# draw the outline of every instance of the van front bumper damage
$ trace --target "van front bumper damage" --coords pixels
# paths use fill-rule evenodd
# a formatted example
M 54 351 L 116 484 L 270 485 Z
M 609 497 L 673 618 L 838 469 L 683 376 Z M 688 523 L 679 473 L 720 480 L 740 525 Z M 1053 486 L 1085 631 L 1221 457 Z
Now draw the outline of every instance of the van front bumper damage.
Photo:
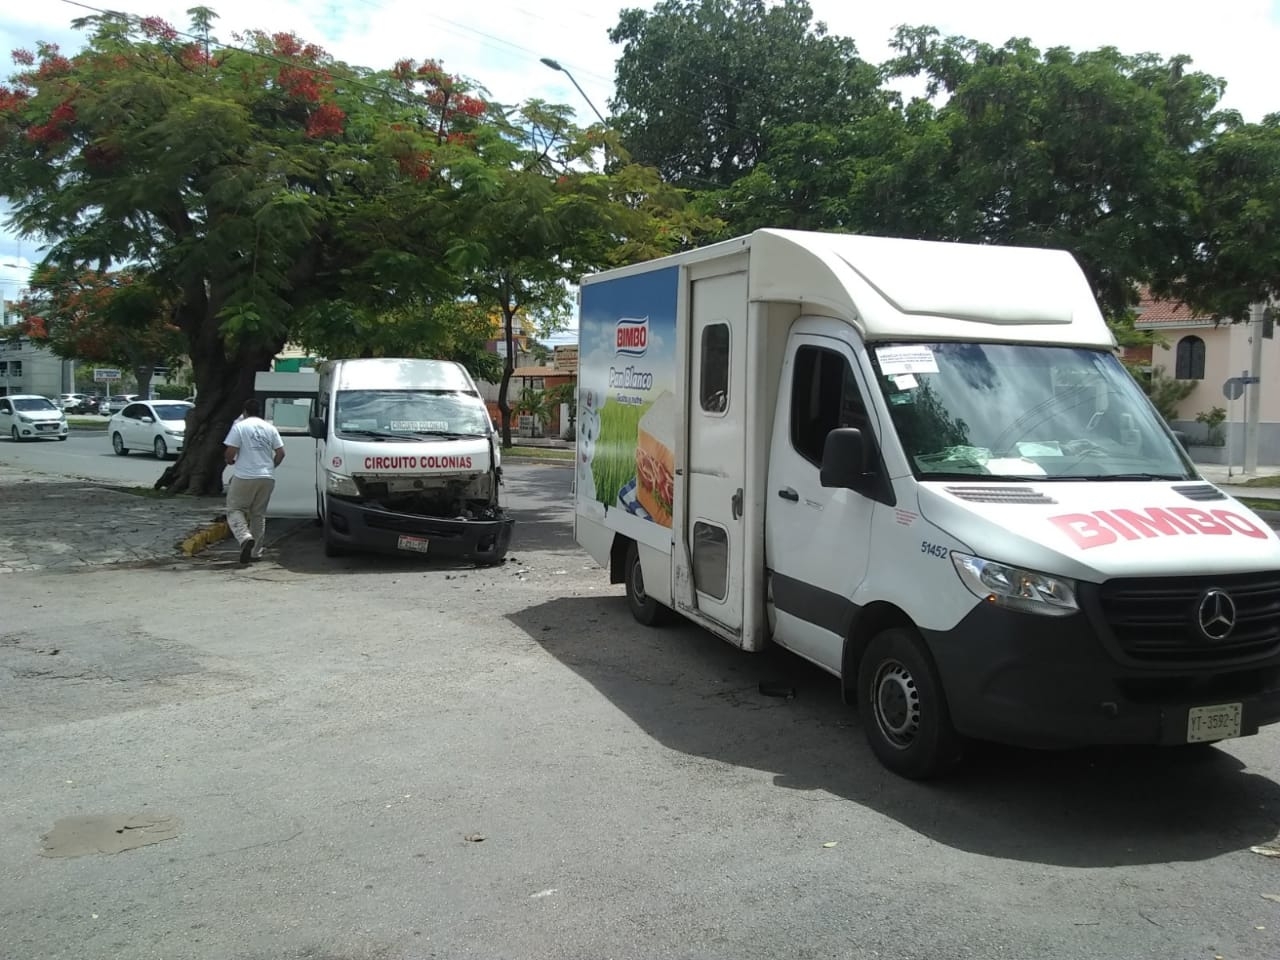
M 921 631 L 940 670 L 954 725 L 965 736 L 1035 748 L 1133 744 L 1171 745 L 1191 743 L 1192 711 L 1239 714 L 1239 737 L 1257 733 L 1262 726 L 1280 721 L 1280 572 L 1238 575 L 1118 580 L 1101 585 L 1078 584 L 1079 613 L 1060 618 L 1019 613 L 981 602 L 951 631 Z M 1236 626 L 1227 636 L 1213 641 L 1198 627 L 1198 611 L 1206 593 L 1217 590 L 1229 594 L 1236 612 Z
M 495 563 L 504 557 L 510 544 L 514 522 L 501 509 L 495 510 L 493 518 L 442 518 L 397 512 L 326 493 L 325 506 L 325 536 L 336 545 L 354 550 L 401 554 L 408 552 Z M 415 541 L 428 541 L 425 550 Z M 406 549 L 405 542 L 413 543 L 413 549 Z

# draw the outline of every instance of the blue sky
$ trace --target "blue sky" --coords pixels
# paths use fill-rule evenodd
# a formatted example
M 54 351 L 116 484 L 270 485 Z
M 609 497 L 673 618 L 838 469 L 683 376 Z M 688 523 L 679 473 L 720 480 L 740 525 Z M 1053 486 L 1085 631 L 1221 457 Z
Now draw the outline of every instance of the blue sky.
M 533 96 L 573 105 L 584 124 L 595 117 L 566 77 L 540 64 L 540 57 L 555 58 L 570 70 L 593 103 L 607 115 L 617 51 L 606 36 L 622 7 L 652 5 L 644 0 L 621 4 L 605 0 L 283 0 L 203 0 L 218 13 L 217 34 L 225 40 L 241 29 L 291 30 L 349 62 L 378 68 L 404 57 L 440 60 L 446 68 L 480 83 L 500 102 L 515 102 Z M 953 0 L 899 0 L 878 5 L 841 0 L 809 0 L 817 18 L 826 22 L 831 32 L 855 38 L 863 57 L 878 63 L 889 55 L 887 44 L 896 24 L 924 24 L 998 44 L 1012 36 L 1027 36 L 1039 46 L 1066 45 L 1080 50 L 1110 44 L 1126 52 L 1187 53 L 1198 68 L 1228 79 L 1226 103 L 1253 121 L 1280 107 L 1280 92 L 1275 87 L 1276 51 L 1280 51 L 1280 2 L 1265 0 L 1073 0 L 1069 3 L 1005 0 L 958 3 Z M 8 73 L 7 51 L 48 39 L 73 52 L 81 40 L 69 23 L 90 11 L 62 0 L 9 0 L 0 8 L 0 55 Z M 0 296 L 14 297 L 40 253 L 38 240 L 19 240 L 0 224 Z M 91 4 L 140 15 L 159 15 L 183 30 L 193 0 L 86 0 Z

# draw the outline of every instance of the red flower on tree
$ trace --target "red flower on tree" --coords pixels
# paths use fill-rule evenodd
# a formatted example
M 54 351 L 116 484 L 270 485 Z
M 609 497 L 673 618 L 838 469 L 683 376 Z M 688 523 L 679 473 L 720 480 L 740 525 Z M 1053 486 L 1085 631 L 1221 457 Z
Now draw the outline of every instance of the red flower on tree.
M 335 103 L 323 103 L 308 118 L 306 129 L 307 136 L 314 138 L 340 135 L 343 131 L 346 115 Z

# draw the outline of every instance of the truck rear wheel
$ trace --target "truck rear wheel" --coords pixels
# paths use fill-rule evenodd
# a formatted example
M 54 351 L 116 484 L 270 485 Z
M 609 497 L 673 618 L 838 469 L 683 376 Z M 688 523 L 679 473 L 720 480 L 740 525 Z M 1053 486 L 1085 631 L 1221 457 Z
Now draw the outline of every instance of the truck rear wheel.
M 643 572 L 636 543 L 632 541 L 628 546 L 625 560 L 624 575 L 628 605 L 635 619 L 643 625 L 652 627 L 661 625 L 669 620 L 671 611 L 647 594 L 644 584 Z
M 912 629 L 892 628 L 877 635 L 867 647 L 860 664 L 857 684 L 859 713 L 869 745 L 882 764 L 893 772 L 910 779 L 929 779 L 945 773 L 954 767 L 961 757 L 962 741 L 952 725 L 944 692 L 934 664 L 922 639 Z

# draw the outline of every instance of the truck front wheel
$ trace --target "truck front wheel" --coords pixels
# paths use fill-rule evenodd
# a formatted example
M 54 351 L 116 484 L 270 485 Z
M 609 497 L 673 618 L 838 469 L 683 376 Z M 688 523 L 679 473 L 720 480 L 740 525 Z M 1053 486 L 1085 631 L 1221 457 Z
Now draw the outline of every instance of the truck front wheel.
M 669 620 L 670 611 L 647 594 L 637 545 L 633 540 L 628 546 L 625 560 L 624 577 L 628 604 L 635 619 L 643 625 L 652 627 L 661 625 Z
M 894 628 L 880 633 L 869 643 L 859 666 L 857 696 L 860 716 L 869 745 L 882 764 L 897 774 L 912 779 L 928 779 L 946 773 L 960 760 L 963 742 L 952 725 L 944 692 L 933 661 L 921 638 L 912 629 Z

